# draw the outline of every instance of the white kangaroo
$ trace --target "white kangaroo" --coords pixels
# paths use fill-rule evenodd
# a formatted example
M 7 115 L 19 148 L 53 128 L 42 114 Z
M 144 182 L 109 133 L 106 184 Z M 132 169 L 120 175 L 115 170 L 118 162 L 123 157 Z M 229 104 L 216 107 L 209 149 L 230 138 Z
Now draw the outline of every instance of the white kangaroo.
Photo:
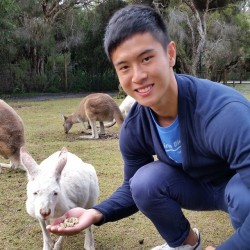
M 43 240 L 43 250 L 60 250 L 62 247 L 64 236 L 60 236 L 54 244 L 49 232 L 47 231 L 46 226 L 51 218 L 62 216 L 66 212 L 71 208 L 78 207 L 89 208 L 96 204 L 99 194 L 98 180 L 95 169 L 92 165 L 85 163 L 77 156 L 67 151 L 65 147 L 60 151 L 54 153 L 38 165 L 32 157 L 27 151 L 24 146 L 20 148 L 20 157 L 23 165 L 27 171 L 28 182 L 27 185 L 27 192 L 26 209 L 29 215 L 35 218 L 39 221 L 42 230 Z M 87 250 L 95 250 L 92 226 L 86 229 L 86 233 L 84 247 Z
M 134 98 L 128 95 L 127 95 L 120 105 L 119 107 L 124 117 L 126 117 L 132 106 L 136 101 Z
M 98 139 L 99 135 L 97 131 L 96 121 L 100 121 L 100 134 L 105 134 L 104 121 L 111 121 L 115 120 L 120 127 L 124 120 L 121 112 L 118 105 L 115 101 L 110 95 L 102 93 L 95 93 L 89 95 L 82 99 L 78 108 L 72 115 L 68 116 L 64 116 L 64 124 L 63 124 L 66 135 L 74 124 L 80 122 L 84 125 L 83 123 L 88 121 L 91 127 L 92 131 L 92 136 L 81 136 L 80 138 Z
M 2 168 L 2 167 L 9 168 L 19 168 L 24 170 L 21 164 L 20 159 L 20 148 L 25 144 L 24 131 L 24 126 L 23 122 L 21 118 L 12 107 L 2 100 L 0 100 L 0 154 L 6 159 L 10 160 L 9 164 L 4 163 L 0 163 L 0 173 Z

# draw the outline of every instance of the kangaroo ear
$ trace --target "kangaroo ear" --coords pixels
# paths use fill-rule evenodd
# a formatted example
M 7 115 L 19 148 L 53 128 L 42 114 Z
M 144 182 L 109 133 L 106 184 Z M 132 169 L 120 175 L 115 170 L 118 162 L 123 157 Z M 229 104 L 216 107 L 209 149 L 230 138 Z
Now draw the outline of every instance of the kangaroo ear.
M 66 121 L 68 117 L 66 116 L 62 113 L 61 112 L 61 116 L 65 122 L 65 119 Z
M 37 175 L 38 171 L 37 164 L 36 162 L 28 152 L 26 148 L 23 145 L 20 149 L 20 157 L 21 163 L 24 167 L 30 177 L 35 177 Z
M 77 119 L 77 120 L 79 123 L 84 122 L 78 114 Z
M 55 175 L 57 180 L 59 180 L 61 175 L 61 173 L 67 162 L 67 153 L 68 151 L 66 147 L 63 147 L 61 150 L 60 155 L 59 153 L 58 161 L 56 166 Z

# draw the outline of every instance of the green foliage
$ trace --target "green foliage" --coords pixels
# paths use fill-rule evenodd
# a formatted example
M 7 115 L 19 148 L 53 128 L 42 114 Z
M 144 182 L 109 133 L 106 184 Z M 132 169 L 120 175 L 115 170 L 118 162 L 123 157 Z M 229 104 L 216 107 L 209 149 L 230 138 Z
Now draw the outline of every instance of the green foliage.
M 114 71 L 106 71 L 103 73 L 95 73 L 95 74 L 80 70 L 77 70 L 75 74 L 72 77 L 72 83 L 70 86 L 70 92 L 74 92 L 89 91 L 94 92 L 105 91 L 109 91 L 118 90 L 118 81 Z
M 60 92 L 62 91 L 62 87 L 60 75 L 56 72 L 51 73 L 49 72 L 46 74 L 32 74 L 32 73 L 29 60 L 25 59 L 23 59 L 17 64 L 11 65 L 11 71 L 12 71 L 15 78 L 15 87 L 13 91 L 13 93 L 17 93 L 42 92 L 46 92 L 46 91 L 54 93 L 55 92 Z
M 242 31 L 245 31 L 244 36 L 239 36 L 239 38 L 242 42 L 242 46 L 247 50 L 250 49 L 250 16 L 246 13 L 239 12 L 235 17 L 235 24 L 239 27 L 240 27 Z
M 212 10 L 212 11 L 217 9 L 221 9 L 225 7 L 230 4 L 239 4 L 244 1 L 242 0 L 210 0 L 209 2 L 208 9 Z M 199 11 L 204 11 L 204 10 L 206 7 L 207 1 L 201 0 L 193 0 L 194 3 L 196 7 Z
M 84 38 L 79 46 L 74 47 L 72 50 L 72 55 L 71 60 L 77 62 L 79 68 L 90 73 L 99 74 L 104 74 L 108 70 L 109 72 L 112 67 L 105 54 L 103 47 L 103 39 L 106 25 L 111 15 L 119 8 L 125 6 L 125 1 L 109 0 L 102 3 L 92 10 L 83 12 L 81 18 L 81 24 L 84 31 Z
M 64 68 L 67 67 L 67 76 L 69 91 L 77 92 L 85 90 L 90 91 L 96 90 L 101 91 L 118 90 L 118 81 L 111 64 L 107 59 L 103 46 L 103 39 L 106 25 L 111 15 L 118 9 L 132 2 L 152 4 L 152 0 L 139 1 L 135 0 L 128 1 L 118 0 L 93 1 L 86 1 L 86 8 L 77 8 L 73 5 L 66 6 L 53 20 L 44 14 L 42 2 L 52 7 L 51 3 L 58 4 L 58 1 L 24 0 L 26 1 L 2 0 L 0 4 L 0 92 L 17 93 L 40 91 L 38 92 L 60 92 L 65 90 L 65 75 Z M 211 65 L 216 68 L 220 68 L 231 61 L 233 57 L 239 56 L 245 65 L 250 65 L 250 48 L 249 44 L 250 38 L 249 30 L 250 18 L 249 12 L 244 12 L 242 1 L 235 0 L 221 1 L 210 1 L 211 4 L 220 4 L 231 3 L 221 8 L 208 12 L 207 25 L 207 45 L 214 46 L 220 38 L 218 55 L 207 46 L 201 56 L 200 65 L 205 69 L 209 69 Z M 190 65 L 192 65 L 192 48 L 194 44 L 190 38 L 190 29 L 185 15 L 189 16 L 190 25 L 196 21 L 189 7 L 182 0 L 174 1 L 159 0 L 154 2 L 155 6 L 163 13 L 168 14 L 178 10 L 171 33 L 173 40 L 177 41 L 177 70 L 184 72 L 190 72 Z M 215 30 L 216 24 L 224 25 L 222 29 L 227 30 L 228 25 L 236 28 L 226 37 L 220 37 L 221 33 Z M 202 5 L 205 1 L 194 1 Z M 195 38 L 199 37 L 196 30 Z M 64 61 L 64 55 L 68 56 Z
M 0 65 L 5 65 L 8 60 L 13 52 L 13 46 L 15 42 L 14 40 L 13 33 L 16 27 L 16 21 L 15 16 L 19 11 L 18 5 L 17 5 L 15 0 L 1 0 L 0 3 L 0 56 L 1 58 Z
M 13 92 L 16 93 L 24 93 L 26 90 L 25 85 L 27 78 L 27 72 L 31 71 L 30 70 L 30 66 L 29 61 L 25 60 L 27 59 L 21 59 L 18 64 L 11 65 L 11 69 L 15 77 L 16 86 L 15 87 Z
M 0 33 L 1 35 L 5 35 L 11 33 L 9 32 L 15 28 L 15 23 L 13 19 L 13 18 L 18 10 L 18 5 L 17 5 L 15 0 L 1 0 L 0 3 L 0 28 L 1 26 Z M 2 39 L 6 37 L 0 37 Z
M 48 74 L 48 80 L 49 84 L 45 90 L 45 92 L 52 93 L 58 93 L 63 92 L 62 81 L 63 80 L 60 74 L 56 73 L 52 73 L 54 74 Z
M 134 4 L 145 4 L 153 7 L 154 3 L 153 5 L 153 0 L 128 0 L 129 3 Z M 164 0 L 162 1 L 156 1 L 159 2 L 166 2 Z
M 171 27 L 170 32 L 171 38 L 177 42 L 177 59 L 176 68 L 178 72 L 192 73 L 191 66 L 193 67 L 194 58 L 196 61 L 196 71 L 202 71 L 205 78 L 213 79 L 218 70 L 222 70 L 228 65 L 239 63 L 239 58 L 241 58 L 240 65 L 245 64 L 245 58 L 248 58 L 249 44 L 249 33 L 250 31 L 248 23 L 249 19 L 242 9 L 241 5 L 242 1 L 210 1 L 210 4 L 215 4 L 221 7 L 209 10 L 205 15 L 205 9 L 201 7 L 204 1 L 195 1 L 198 13 L 199 13 L 201 22 L 204 21 L 202 26 L 203 30 L 203 36 L 206 40 L 205 43 L 199 53 L 195 53 L 202 36 L 200 36 L 198 23 L 191 10 L 186 3 L 187 1 L 178 2 L 170 1 L 169 9 L 167 10 L 169 27 Z

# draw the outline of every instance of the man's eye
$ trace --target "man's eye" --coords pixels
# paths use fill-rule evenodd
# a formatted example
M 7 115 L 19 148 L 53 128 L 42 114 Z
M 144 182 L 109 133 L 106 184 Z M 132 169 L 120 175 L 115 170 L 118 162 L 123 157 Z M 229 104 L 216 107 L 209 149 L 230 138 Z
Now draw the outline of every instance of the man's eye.
M 146 57 L 142 60 L 145 62 L 147 62 L 152 58 L 150 57 Z
M 124 66 L 119 69 L 122 71 L 129 69 L 128 68 L 128 66 Z

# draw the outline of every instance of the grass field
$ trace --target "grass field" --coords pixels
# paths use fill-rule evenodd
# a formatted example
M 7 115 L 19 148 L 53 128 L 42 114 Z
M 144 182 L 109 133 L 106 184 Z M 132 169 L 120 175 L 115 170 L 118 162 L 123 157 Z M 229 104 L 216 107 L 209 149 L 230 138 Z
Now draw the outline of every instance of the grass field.
M 22 118 L 25 124 L 26 145 L 33 158 L 39 163 L 44 159 L 54 152 L 60 150 L 63 146 L 67 147 L 69 151 L 76 154 L 84 161 L 93 164 L 95 167 L 99 178 L 100 192 L 100 201 L 107 197 L 122 183 L 123 177 L 123 164 L 118 145 L 119 128 L 115 126 L 107 130 L 107 138 L 95 140 L 79 140 L 78 138 L 82 130 L 81 124 L 75 124 L 68 135 L 64 134 L 63 130 L 61 113 L 68 114 L 72 113 L 82 98 L 78 97 L 55 99 L 43 101 L 26 100 L 24 99 L 6 100 L 17 112 Z M 0 175 L 0 187 L 1 191 L 0 202 L 0 245 L 1 250 L 33 250 L 42 249 L 42 237 L 40 227 L 37 221 L 28 215 L 25 208 L 26 192 L 26 185 L 27 181 L 25 172 L 18 170 L 3 169 Z M 96 250 L 129 250 L 150 249 L 151 247 L 164 243 L 151 223 L 140 212 L 132 216 L 116 222 L 106 224 L 100 227 L 95 227 L 94 231 L 96 246 Z M 193 227 L 197 227 L 200 231 L 202 240 L 204 246 L 211 245 L 217 245 L 228 237 L 233 231 L 227 214 L 220 212 L 192 212 L 184 210 L 184 212 L 189 219 Z M 66 240 L 64 249 L 71 250 L 78 250 L 83 249 L 84 232 L 76 236 L 68 237 Z M 250 86 L 237 86 L 235 87 L 241 91 L 250 99 Z M 8 162 L 1 158 L 1 162 Z M 118 105 L 122 100 L 117 100 Z

